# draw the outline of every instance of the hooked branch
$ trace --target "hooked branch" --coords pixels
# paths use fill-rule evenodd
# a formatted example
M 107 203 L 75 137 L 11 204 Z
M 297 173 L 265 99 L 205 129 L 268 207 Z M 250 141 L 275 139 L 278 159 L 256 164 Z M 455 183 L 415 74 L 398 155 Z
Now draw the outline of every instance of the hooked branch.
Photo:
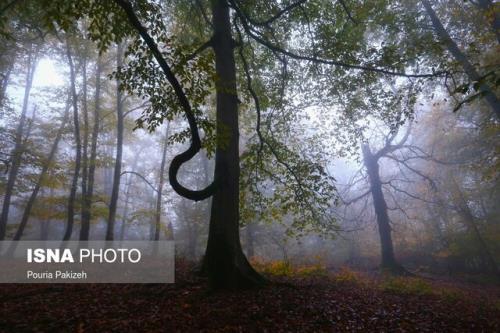
M 169 168 L 169 181 L 173 189 L 180 195 L 188 199 L 196 201 L 204 200 L 214 194 L 216 187 L 216 179 L 204 189 L 200 190 L 191 190 L 181 185 L 177 179 L 177 174 L 181 166 L 193 158 L 201 150 L 201 142 L 195 116 L 190 103 L 181 85 L 163 56 L 156 43 L 142 24 L 135 13 L 133 8 L 129 1 L 125 0 L 115 0 L 115 3 L 121 7 L 125 12 L 131 25 L 136 29 L 144 41 L 148 46 L 153 55 L 160 66 L 173 89 L 183 110 L 189 125 L 191 136 L 191 142 L 189 148 L 183 152 L 175 156 L 172 161 Z

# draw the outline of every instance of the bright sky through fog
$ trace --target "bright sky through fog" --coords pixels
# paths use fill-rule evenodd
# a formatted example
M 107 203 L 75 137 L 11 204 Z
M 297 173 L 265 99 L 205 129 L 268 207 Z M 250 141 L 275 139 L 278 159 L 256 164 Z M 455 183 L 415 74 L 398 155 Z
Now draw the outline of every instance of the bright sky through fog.
M 63 86 L 64 82 L 60 72 L 56 69 L 57 63 L 49 58 L 44 58 L 39 61 L 35 75 L 33 86 L 36 87 L 47 87 L 52 86 L 50 87 Z
M 38 63 L 34 77 L 32 93 L 30 100 L 33 103 L 36 97 L 34 96 L 37 90 L 49 87 L 55 88 L 64 86 L 65 83 L 64 78 L 60 71 L 59 64 L 55 61 L 49 58 L 42 58 Z M 23 73 L 17 77 L 17 81 L 21 84 L 17 85 L 8 85 L 7 92 L 11 100 L 13 105 L 17 105 L 17 110 L 19 110 L 22 104 L 24 93 L 25 73 Z

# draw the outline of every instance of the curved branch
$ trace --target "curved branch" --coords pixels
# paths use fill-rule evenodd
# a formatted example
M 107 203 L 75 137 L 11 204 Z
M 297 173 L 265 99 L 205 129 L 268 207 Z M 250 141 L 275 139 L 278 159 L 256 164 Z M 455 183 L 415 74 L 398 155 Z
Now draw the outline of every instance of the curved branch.
M 157 193 L 158 193 L 158 191 L 153 184 L 152 184 L 142 175 L 137 172 L 133 171 L 124 171 L 122 172 L 121 172 L 120 176 L 123 176 L 125 174 L 132 174 L 137 176 L 143 180 L 146 183 Z
M 175 93 L 187 119 L 190 128 L 191 138 L 191 143 L 188 149 L 174 157 L 169 168 L 169 181 L 175 192 L 184 197 L 191 200 L 198 201 L 206 199 L 214 194 L 216 186 L 216 179 L 204 189 L 200 190 L 191 190 L 181 185 L 177 179 L 177 174 L 181 166 L 193 158 L 198 153 L 201 148 L 201 142 L 195 116 L 188 99 L 181 85 L 163 56 L 160 51 L 156 43 L 149 34 L 146 28 L 142 25 L 134 11 L 132 6 L 128 0 L 115 0 L 115 3 L 119 5 L 125 12 L 131 25 L 136 29 L 144 41 L 148 46 L 153 55 L 163 71 L 167 79 L 171 85 Z
M 261 113 L 260 102 L 258 97 L 253 87 L 252 80 L 248 63 L 245 57 L 244 58 L 243 47 L 244 47 L 243 40 L 241 33 L 237 25 L 235 23 L 235 27 L 239 38 L 240 47 L 239 48 L 239 55 L 242 62 L 243 68 L 245 73 L 247 88 L 251 95 L 255 105 L 256 109 L 257 117 L 256 128 L 256 132 L 258 136 L 260 144 L 259 146 L 258 157 L 259 161 L 262 152 L 265 141 L 261 132 Z
M 316 63 L 330 65 L 352 69 L 375 72 L 388 75 L 412 78 L 428 78 L 441 76 L 447 73 L 446 71 L 442 71 L 426 74 L 409 74 L 402 72 L 397 72 L 381 68 L 346 63 L 339 61 L 320 58 L 314 56 L 300 55 L 282 48 L 261 37 L 257 36 L 252 30 L 254 30 L 249 25 L 250 20 L 242 10 L 236 5 L 234 0 L 228 0 L 239 18 L 240 18 L 243 28 L 248 35 L 258 43 L 275 52 L 280 53 L 293 59 L 309 61 Z

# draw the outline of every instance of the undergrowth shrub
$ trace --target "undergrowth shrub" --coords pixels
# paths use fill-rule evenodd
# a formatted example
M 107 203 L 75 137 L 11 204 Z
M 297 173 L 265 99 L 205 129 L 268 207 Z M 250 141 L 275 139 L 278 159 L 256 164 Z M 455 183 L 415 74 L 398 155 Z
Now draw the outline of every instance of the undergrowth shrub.
M 399 294 L 418 295 L 429 295 L 433 293 L 432 286 L 427 282 L 423 280 L 418 278 L 408 277 L 392 277 L 382 282 L 381 285 L 382 290 Z
M 340 271 L 333 276 L 333 280 L 336 282 L 341 283 L 345 283 L 354 284 L 365 285 L 366 281 L 359 272 L 357 272 L 349 268 L 344 266 L 345 267 L 341 267 Z
M 294 265 L 287 261 L 283 260 L 267 261 L 257 258 L 252 258 L 251 261 L 252 266 L 258 271 L 266 275 L 274 276 L 287 277 L 324 277 L 328 276 L 328 272 L 326 268 L 323 264 L 319 263 L 303 265 Z
M 465 298 L 465 295 L 461 291 L 445 288 L 439 291 L 439 295 L 445 300 L 451 303 L 454 303 Z

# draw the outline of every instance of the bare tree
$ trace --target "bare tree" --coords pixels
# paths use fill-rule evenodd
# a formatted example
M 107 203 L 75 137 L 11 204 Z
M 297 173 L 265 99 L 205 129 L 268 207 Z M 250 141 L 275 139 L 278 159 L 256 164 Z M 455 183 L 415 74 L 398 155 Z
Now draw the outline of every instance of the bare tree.
M 406 215 L 408 215 L 398 202 L 398 200 L 390 191 L 396 192 L 414 199 L 425 200 L 401 187 L 400 183 L 412 183 L 413 181 L 406 176 L 405 172 L 401 169 L 401 179 L 394 178 L 387 180 L 381 180 L 379 161 L 383 158 L 389 159 L 397 164 L 399 168 L 403 168 L 415 175 L 422 178 L 429 183 L 432 188 L 436 187 L 435 182 L 429 177 L 410 164 L 409 161 L 416 159 L 435 160 L 433 157 L 417 146 L 408 144 L 408 140 L 412 129 L 412 124 L 409 124 L 405 132 L 399 140 L 395 142 L 398 136 L 399 131 L 391 131 L 383 138 L 383 147 L 375 151 L 371 148 L 368 143 L 363 143 L 361 147 L 363 159 L 364 167 L 366 171 L 366 175 L 360 173 L 361 177 L 352 184 L 356 184 L 366 180 L 369 184 L 369 188 L 365 190 L 359 195 L 349 200 L 344 200 L 344 204 L 349 205 L 371 195 L 376 217 L 381 247 L 381 268 L 393 274 L 409 274 L 397 261 L 394 252 L 391 222 L 389 215 L 389 210 L 397 210 Z M 386 198 L 385 193 L 390 193 L 394 207 L 389 207 Z M 396 152 L 399 152 L 401 156 L 396 156 Z M 384 187 L 389 188 L 384 191 Z

